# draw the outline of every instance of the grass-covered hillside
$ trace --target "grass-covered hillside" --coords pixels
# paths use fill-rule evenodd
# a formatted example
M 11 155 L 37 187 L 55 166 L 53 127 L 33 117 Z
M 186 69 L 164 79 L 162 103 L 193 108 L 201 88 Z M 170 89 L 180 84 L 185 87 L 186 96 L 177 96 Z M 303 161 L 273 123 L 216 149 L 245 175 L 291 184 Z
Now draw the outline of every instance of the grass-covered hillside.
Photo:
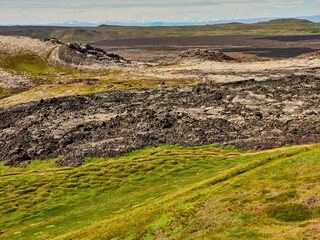
M 319 238 L 320 206 L 319 172 L 320 168 L 320 145 L 288 146 L 277 149 L 257 152 L 253 151 L 244 152 L 229 146 L 220 149 L 213 145 L 189 147 L 163 145 L 157 148 L 146 148 L 118 158 L 102 159 L 87 158 L 82 166 L 59 168 L 54 166 L 55 159 L 43 161 L 35 161 L 25 168 L 0 166 L 0 239 L 7 239 L 312 239 Z
M 98 27 L 65 27 L 33 26 L 20 26 L 0 27 L 0 35 L 9 35 L 30 36 L 38 38 L 54 37 L 64 41 L 94 41 L 108 39 L 128 39 L 139 38 L 162 37 L 184 37 L 201 36 L 224 35 L 292 35 L 315 34 L 320 34 L 320 23 L 314 23 L 306 20 L 294 19 L 280 19 L 266 22 L 253 24 L 244 24 L 234 23 L 198 26 L 188 26 L 146 27 L 102 25 Z

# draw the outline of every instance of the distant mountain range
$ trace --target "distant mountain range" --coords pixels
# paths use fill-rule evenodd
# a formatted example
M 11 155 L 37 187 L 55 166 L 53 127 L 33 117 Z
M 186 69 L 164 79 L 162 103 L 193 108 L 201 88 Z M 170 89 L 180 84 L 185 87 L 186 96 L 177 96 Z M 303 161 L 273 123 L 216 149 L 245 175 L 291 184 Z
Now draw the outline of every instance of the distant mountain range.
M 129 22 L 108 21 L 96 23 L 92 23 L 81 21 L 71 21 L 60 23 L 38 24 L 34 24 L 31 26 L 56 26 L 75 27 L 79 26 L 87 27 L 85 26 L 91 27 L 95 27 L 101 25 L 106 25 L 129 26 L 190 26 L 209 25 L 229 23 L 233 23 L 238 22 L 236 23 L 250 24 L 255 23 L 264 22 L 277 19 L 288 19 L 286 18 L 251 18 L 247 19 L 234 19 L 210 21 L 192 22 L 133 22 L 127 23 Z M 320 21 L 320 15 L 313 16 L 308 16 L 294 17 L 294 19 L 301 19 L 308 20 L 312 22 L 319 23 Z M 16 26 L 15 24 L 7 25 L 0 25 L 1 26 Z M 23 25 L 18 25 L 21 26 Z
M 286 19 L 284 18 L 251 18 L 249 19 L 239 19 L 221 20 L 213 21 L 191 22 L 143 22 L 145 23 L 138 22 L 134 22 L 130 23 L 110 21 L 103 22 L 97 23 L 93 23 L 77 21 L 72 21 L 60 23 L 52 23 L 45 25 L 48 26 L 90 26 L 109 25 L 132 26 L 190 26 L 214 24 L 233 23 L 235 22 L 247 24 L 262 22 L 268 21 L 276 19 Z M 320 22 L 320 15 L 315 15 L 317 16 L 311 16 L 295 17 L 295 19 L 303 19 L 308 20 L 314 22 Z
M 190 37 L 214 35 L 300 35 L 320 34 L 320 23 L 315 23 L 309 20 L 296 18 L 268 19 L 255 19 L 256 24 L 237 20 L 240 22 L 230 21 L 226 23 L 212 22 L 201 23 L 192 25 L 187 23 L 179 25 L 167 26 L 168 24 L 159 22 L 147 24 L 142 26 L 137 26 L 137 24 L 131 24 L 135 26 L 124 26 L 124 24 L 118 23 L 97 24 L 92 24 L 86 25 L 82 22 L 70 22 L 62 24 L 55 24 L 44 26 L 39 25 L 35 26 L 0 26 L 0 35 L 10 35 L 29 36 L 42 39 L 49 37 L 53 37 L 63 41 L 94 41 L 122 39 L 145 38 L 174 37 Z M 145 27 L 147 26 L 159 26 L 157 27 Z M 185 27 L 180 27 L 182 25 Z

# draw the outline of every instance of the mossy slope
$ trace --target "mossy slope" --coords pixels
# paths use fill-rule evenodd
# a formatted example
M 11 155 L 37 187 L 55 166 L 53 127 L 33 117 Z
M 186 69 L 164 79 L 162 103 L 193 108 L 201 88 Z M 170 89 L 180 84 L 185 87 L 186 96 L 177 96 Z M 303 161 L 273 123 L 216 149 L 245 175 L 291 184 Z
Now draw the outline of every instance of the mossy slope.
M 53 160 L 41 167 L 41 162 L 34 163 L 28 169 L 23 170 L 1 167 L 1 203 L 0 238 L 7 239 L 88 239 L 153 239 L 157 238 L 174 239 L 284 239 L 287 235 L 292 239 L 301 239 L 315 234 L 313 230 L 320 218 L 318 178 L 320 149 L 319 145 L 284 148 L 270 151 L 258 152 L 244 152 L 236 150 L 223 150 L 210 146 L 185 147 L 164 145 L 157 148 L 147 148 L 119 158 L 107 159 L 86 159 L 83 166 L 72 168 L 54 168 Z M 21 174 L 16 171 L 28 171 Z

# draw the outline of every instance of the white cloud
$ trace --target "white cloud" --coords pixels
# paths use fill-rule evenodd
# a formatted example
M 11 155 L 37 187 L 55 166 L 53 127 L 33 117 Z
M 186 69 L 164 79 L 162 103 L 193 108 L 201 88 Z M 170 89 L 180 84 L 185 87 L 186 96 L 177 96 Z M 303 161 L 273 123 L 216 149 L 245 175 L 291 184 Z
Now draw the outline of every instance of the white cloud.
M 229 0 L 225 1 L 219 0 L 205 0 L 200 2 L 192 0 L 177 0 L 172 3 L 172 0 L 153 0 L 155 1 L 143 0 L 132 1 L 126 0 L 94 0 L 90 1 L 84 0 L 74 0 L 64 1 L 60 0 L 52 1 L 22 0 L 1 0 L 0 17 L 0 24 L 43 24 L 55 22 L 74 21 L 72 20 L 80 21 L 99 22 L 110 21 L 139 22 L 162 21 L 180 22 L 185 21 L 197 21 L 223 19 L 239 19 L 268 16 L 269 17 L 288 17 L 314 15 L 319 14 L 320 4 L 320 0 L 299 0 L 291 1 L 287 0 L 283 1 L 269 0 Z

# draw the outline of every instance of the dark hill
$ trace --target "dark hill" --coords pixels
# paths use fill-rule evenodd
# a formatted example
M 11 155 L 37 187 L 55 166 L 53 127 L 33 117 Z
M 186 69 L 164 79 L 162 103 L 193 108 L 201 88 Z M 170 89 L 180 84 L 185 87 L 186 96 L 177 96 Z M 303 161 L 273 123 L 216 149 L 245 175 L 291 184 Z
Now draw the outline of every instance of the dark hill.
M 312 23 L 314 22 L 304 19 L 287 18 L 285 19 L 277 19 L 264 22 L 260 22 L 257 24 L 305 24 Z
M 208 61 L 214 61 L 218 62 L 233 61 L 237 61 L 237 59 L 235 59 L 221 52 L 216 51 L 212 51 L 204 49 L 189 49 L 191 50 L 184 51 L 178 55 L 177 61 L 184 60 L 189 60 Z

